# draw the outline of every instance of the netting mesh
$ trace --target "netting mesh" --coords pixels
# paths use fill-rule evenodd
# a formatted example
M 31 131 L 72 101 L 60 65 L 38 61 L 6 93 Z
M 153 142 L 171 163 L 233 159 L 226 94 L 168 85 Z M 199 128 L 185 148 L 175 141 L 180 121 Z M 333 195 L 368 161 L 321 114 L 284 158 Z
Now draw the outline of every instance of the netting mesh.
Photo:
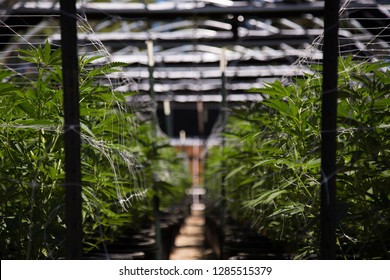
M 212 195 L 222 205 L 221 188 L 226 192 L 226 213 L 275 239 L 289 243 L 299 251 L 297 258 L 309 258 L 311 254 L 318 254 L 319 215 L 320 167 L 320 123 L 322 76 L 322 56 L 324 36 L 320 33 L 306 49 L 305 53 L 294 62 L 292 68 L 299 65 L 305 74 L 280 76 L 280 82 L 271 83 L 257 90 L 266 99 L 259 104 L 232 109 L 230 121 L 226 124 L 219 123 L 211 137 L 218 138 L 224 130 L 225 148 L 221 151 L 210 151 L 209 167 L 211 172 L 208 183 L 220 186 Z M 381 220 L 387 212 L 386 206 L 375 205 L 375 201 L 388 200 L 388 191 L 383 186 L 388 184 L 388 162 L 385 158 L 389 152 L 389 119 L 387 115 L 389 110 L 388 79 L 388 39 L 389 21 L 388 8 L 379 5 L 374 1 L 343 1 L 340 11 L 339 48 L 339 91 L 337 140 L 338 144 L 337 161 L 337 207 L 336 211 L 338 227 L 337 238 L 337 255 L 342 258 L 371 258 L 375 255 L 380 258 L 388 258 L 386 246 L 381 246 L 382 233 L 388 231 L 388 223 L 373 224 L 362 216 L 372 215 Z M 360 231 L 362 225 L 376 229 L 370 234 Z M 315 18 L 316 25 L 324 26 L 322 18 Z M 242 220 L 242 205 L 246 206 L 247 214 Z M 374 185 L 380 181 L 382 188 Z M 215 176 L 217 170 L 220 177 Z M 371 149 L 376 145 L 375 152 Z
M 27 2 L 10 5 L 1 16 L 0 23 L 2 40 L 0 53 L 1 65 L 1 107 L 4 114 L 1 118 L 1 170 L 3 199 L 5 204 L 2 208 L 2 231 L 5 235 L 1 246 L 4 257 L 33 259 L 38 258 L 57 258 L 62 254 L 63 238 L 63 189 L 64 167 L 62 90 L 61 81 L 60 41 L 54 42 L 51 36 L 59 36 L 60 32 L 58 9 L 44 15 L 29 15 L 21 19 L 19 15 L 13 15 L 12 11 L 20 6 L 37 3 Z M 133 204 L 145 198 L 149 187 L 144 170 L 145 162 L 142 149 L 138 146 L 140 137 L 147 139 L 147 135 L 142 136 L 134 109 L 126 102 L 125 95 L 117 93 L 114 89 L 129 83 L 130 79 L 110 77 L 110 74 L 121 70 L 123 65 L 110 60 L 110 55 L 102 43 L 90 41 L 79 45 L 80 69 L 80 94 L 83 190 L 83 221 L 86 237 L 104 241 L 109 236 L 110 226 L 106 226 L 109 217 L 124 220 Z M 78 15 L 78 32 L 87 36 L 94 32 L 83 14 Z M 20 228 L 20 237 L 10 238 L 16 227 Z M 18 203 L 18 208 L 13 210 L 6 205 Z M 52 7 L 58 7 L 58 2 L 44 3 Z M 40 247 L 39 243 L 46 245 Z

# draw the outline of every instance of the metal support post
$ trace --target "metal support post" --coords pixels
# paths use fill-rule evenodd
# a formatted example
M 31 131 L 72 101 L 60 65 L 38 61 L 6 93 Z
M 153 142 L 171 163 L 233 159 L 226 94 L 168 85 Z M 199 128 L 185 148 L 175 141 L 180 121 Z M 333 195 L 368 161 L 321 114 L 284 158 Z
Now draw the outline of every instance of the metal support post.
M 227 103 L 226 80 L 226 69 L 227 65 L 226 56 L 226 49 L 222 47 L 221 52 L 220 64 L 221 76 L 221 92 L 222 98 L 221 111 L 222 133 L 222 138 L 221 147 L 223 148 L 225 145 L 225 136 L 224 134 L 226 130 L 227 114 Z M 222 171 L 221 186 L 221 200 L 220 227 L 221 229 L 220 236 L 221 244 L 220 242 L 221 255 L 221 259 L 225 255 L 223 254 L 224 248 L 224 230 L 225 226 L 226 204 L 226 174 Z
M 77 34 L 76 22 L 77 24 L 75 0 L 60 0 L 61 10 L 60 9 L 62 56 L 63 87 L 64 95 L 64 137 L 65 159 L 65 213 L 66 235 L 66 259 L 81 259 L 82 255 L 82 209 L 81 186 L 81 169 L 80 150 L 81 146 L 80 131 L 79 95 L 78 74 Z
M 155 94 L 154 87 L 154 64 L 153 41 L 147 41 L 146 43 L 147 47 L 148 63 L 149 76 L 150 90 L 150 94 L 152 101 L 153 106 L 152 111 L 152 123 L 151 132 L 153 144 L 153 156 L 155 157 L 157 154 L 156 142 L 157 138 L 156 128 L 157 124 L 157 110 Z M 159 207 L 160 203 L 160 198 L 158 195 L 158 191 L 155 183 L 157 179 L 154 173 L 153 180 L 153 187 L 154 191 L 153 202 L 153 210 L 155 218 L 155 226 L 157 249 L 157 259 L 160 260 L 162 259 L 162 245 L 161 236 L 160 211 Z
M 325 24 L 324 37 L 323 62 L 323 83 L 322 106 L 321 133 L 321 212 L 321 231 L 320 254 L 320 259 L 335 259 L 336 239 L 336 223 L 335 219 L 336 189 L 336 152 L 337 104 L 338 57 L 338 26 L 339 0 L 325 0 L 325 15 L 324 20 Z

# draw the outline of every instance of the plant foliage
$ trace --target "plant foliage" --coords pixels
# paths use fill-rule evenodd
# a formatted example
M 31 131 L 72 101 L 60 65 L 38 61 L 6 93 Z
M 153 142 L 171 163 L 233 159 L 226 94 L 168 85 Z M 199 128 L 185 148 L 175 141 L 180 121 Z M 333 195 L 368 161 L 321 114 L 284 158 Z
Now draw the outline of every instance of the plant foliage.
M 228 214 L 238 222 L 250 222 L 257 231 L 283 243 L 287 249 L 299 258 L 306 258 L 319 251 L 320 175 L 320 124 L 322 77 L 320 71 L 315 71 L 286 85 L 277 81 L 262 88 L 250 90 L 265 97 L 262 102 L 233 109 L 227 127 L 225 147 L 210 151 L 208 157 L 208 176 L 210 201 L 217 201 L 220 196 L 221 180 L 225 180 Z M 390 72 L 387 64 L 380 62 L 355 62 L 350 58 L 340 59 L 339 76 L 338 119 L 337 190 L 338 205 L 337 214 L 338 225 L 337 229 L 338 255 L 343 258 L 389 258 L 390 241 L 389 236 L 390 225 L 388 220 L 390 196 L 389 162 L 390 154 L 389 110 L 390 106 L 389 96 Z M 212 178 L 219 174 L 219 179 Z
M 0 246 L 2 258 L 33 259 L 61 258 L 64 254 L 63 250 L 65 230 L 64 219 L 64 166 L 63 123 L 63 93 L 60 49 L 53 49 L 48 42 L 42 46 L 19 51 L 19 57 L 24 63 L 24 68 L 17 72 L 0 68 L 0 107 L 2 111 L 0 118 L 0 228 Z M 159 161 L 159 172 L 164 173 L 159 191 L 164 192 L 163 203 L 182 198 L 189 183 L 188 175 L 172 147 L 161 148 L 159 159 L 149 157 L 150 143 L 155 141 L 161 144 L 163 140 L 150 138 L 150 122 L 141 122 L 134 111 L 130 109 L 126 101 L 126 94 L 113 91 L 107 80 L 107 74 L 121 70 L 125 64 L 116 62 L 101 65 L 94 63 L 98 57 L 83 56 L 79 59 L 80 111 L 82 150 L 82 181 L 84 242 L 86 251 L 97 247 L 100 243 L 112 240 L 121 233 L 122 228 L 136 227 L 141 219 L 150 219 L 151 211 L 150 198 L 153 194 L 151 176 L 152 170 Z

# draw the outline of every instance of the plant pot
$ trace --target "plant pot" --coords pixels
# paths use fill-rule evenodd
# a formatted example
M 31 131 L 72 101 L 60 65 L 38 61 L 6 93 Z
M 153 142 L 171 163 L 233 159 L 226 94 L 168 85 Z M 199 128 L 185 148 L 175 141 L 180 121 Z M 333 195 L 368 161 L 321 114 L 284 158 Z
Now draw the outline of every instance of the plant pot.
M 157 255 L 157 246 L 155 240 L 151 238 L 135 235 L 137 236 L 125 237 L 120 237 L 115 243 L 107 245 L 107 252 L 110 254 L 130 254 L 138 252 L 142 252 L 144 255 L 144 259 L 151 260 L 156 259 Z
M 145 253 L 143 252 L 120 253 L 106 253 L 102 251 L 98 252 L 93 252 L 86 255 L 83 259 L 88 260 L 141 260 L 145 259 Z
M 270 253 L 258 254 L 240 253 L 236 255 L 229 257 L 229 260 L 287 260 L 291 259 L 289 255 L 285 254 L 278 254 Z
M 210 215 L 206 215 L 205 220 L 205 239 L 208 247 L 210 247 L 215 255 L 216 255 L 218 259 L 220 259 L 222 255 L 221 248 L 221 241 L 222 243 L 220 227 L 218 221 L 214 216 Z
M 233 257 L 240 259 L 246 258 L 247 259 L 287 259 L 282 245 L 270 239 L 269 238 L 254 231 L 250 228 L 241 225 L 235 224 L 228 224 L 224 231 L 223 248 L 222 257 L 225 259 L 229 259 Z

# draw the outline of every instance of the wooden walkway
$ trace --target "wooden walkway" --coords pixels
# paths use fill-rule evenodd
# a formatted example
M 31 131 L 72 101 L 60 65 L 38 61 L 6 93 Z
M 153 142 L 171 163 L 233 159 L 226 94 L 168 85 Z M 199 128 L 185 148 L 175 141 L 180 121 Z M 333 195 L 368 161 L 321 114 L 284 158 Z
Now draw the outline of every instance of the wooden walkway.
M 210 249 L 206 248 L 204 233 L 205 220 L 204 215 L 204 211 L 202 210 L 193 209 L 190 216 L 186 217 L 184 224 L 181 229 L 180 234 L 176 238 L 174 247 L 170 256 L 170 260 L 192 260 L 213 259 L 212 254 Z

